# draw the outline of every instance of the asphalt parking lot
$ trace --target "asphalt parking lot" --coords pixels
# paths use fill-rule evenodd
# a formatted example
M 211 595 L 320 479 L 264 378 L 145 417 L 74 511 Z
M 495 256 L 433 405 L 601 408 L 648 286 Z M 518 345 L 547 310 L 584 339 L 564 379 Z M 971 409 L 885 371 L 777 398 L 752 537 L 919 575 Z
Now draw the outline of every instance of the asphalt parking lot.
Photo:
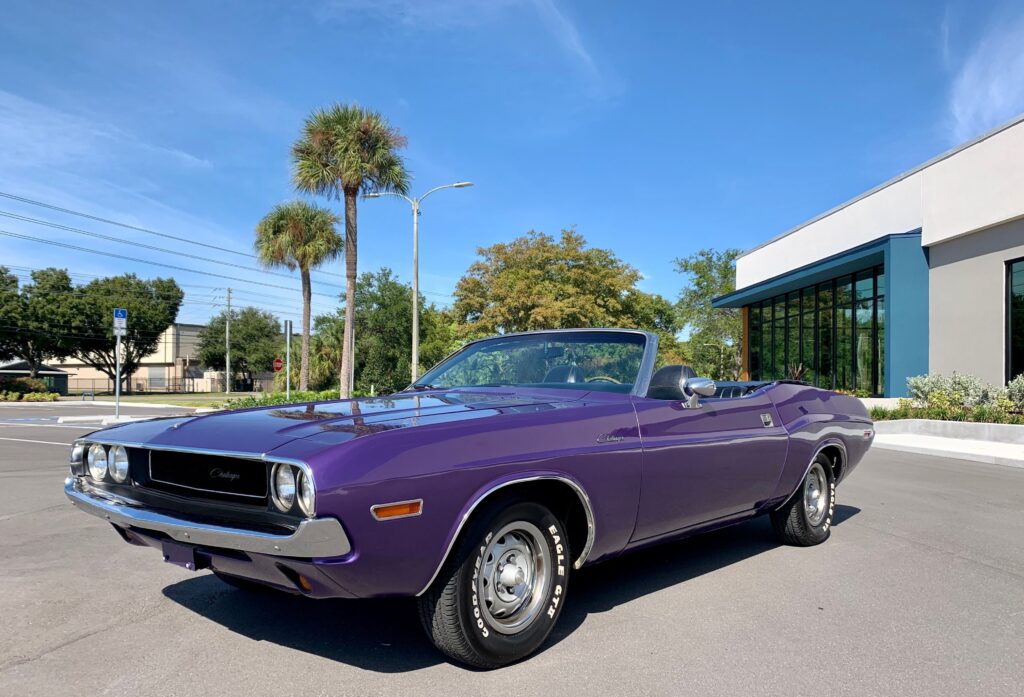
M 228 588 L 207 572 L 194 574 L 161 562 L 154 550 L 126 545 L 103 522 L 74 510 L 61 493 L 69 442 L 95 427 L 51 421 L 59 413 L 110 414 L 110 407 L 2 405 L 0 409 L 0 675 L 1 695 L 422 695 L 858 695 L 1017 695 L 1024 681 L 1024 470 L 875 449 L 840 489 L 834 536 L 825 545 L 801 550 L 777 545 L 765 519 L 600 564 L 575 576 L 561 623 L 541 653 L 518 665 L 486 674 L 448 663 L 428 644 L 408 600 L 318 601 L 275 595 L 254 596 Z M 154 414 L 154 409 L 128 408 L 128 413 Z

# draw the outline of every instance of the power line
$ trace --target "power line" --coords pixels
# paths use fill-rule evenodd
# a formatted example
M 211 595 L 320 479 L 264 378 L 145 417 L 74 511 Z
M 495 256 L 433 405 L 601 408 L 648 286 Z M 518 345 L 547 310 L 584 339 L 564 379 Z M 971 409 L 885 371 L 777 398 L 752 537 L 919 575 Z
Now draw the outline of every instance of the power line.
M 233 293 L 243 293 L 253 297 L 266 298 L 274 300 L 280 299 L 280 295 L 271 295 L 246 289 L 233 289 Z M 198 284 L 182 283 L 175 281 L 180 288 L 198 288 L 208 290 L 225 290 L 224 286 L 210 286 Z M 90 274 L 81 272 L 64 271 L 71 277 L 80 277 L 97 279 L 106 277 L 94 274 Z M 30 272 L 37 271 L 42 271 L 46 269 L 23 266 L 7 265 L 8 269 L 18 270 Z M 32 281 L 30 274 L 22 274 L 14 273 L 14 275 Z M 300 289 L 290 289 L 296 292 L 300 292 Z M 331 296 L 336 301 L 337 297 Z
M 74 210 L 0 191 L 0 196 L 13 200 L 88 219 L 181 242 L 255 259 L 259 259 L 257 255 L 219 246 L 201 242 L 114 220 Z M 327 275 L 327 272 L 316 271 L 312 272 Z
M 0 216 L 71 232 L 96 238 L 169 254 L 215 263 L 253 272 L 282 277 L 294 280 L 295 276 L 266 269 L 261 269 L 180 251 L 163 248 L 130 240 L 126 240 L 115 237 L 39 219 L 29 217 L 0 210 Z M 344 287 L 337 284 L 324 284 L 340 288 Z
M 185 272 L 203 275 L 284 290 L 294 291 L 297 289 L 270 283 L 230 276 L 153 261 L 82 247 L 52 240 L 48 240 L 4 230 L 0 230 L 0 235 L 30 241 L 46 244 L 129 261 L 148 264 Z M 333 298 L 333 295 L 313 292 L 313 295 Z

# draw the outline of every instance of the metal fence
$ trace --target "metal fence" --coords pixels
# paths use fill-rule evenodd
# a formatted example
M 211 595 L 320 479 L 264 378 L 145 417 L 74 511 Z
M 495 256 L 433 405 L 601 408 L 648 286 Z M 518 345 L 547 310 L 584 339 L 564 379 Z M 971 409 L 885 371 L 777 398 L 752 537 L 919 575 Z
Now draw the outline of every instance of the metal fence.
M 198 378 L 132 378 L 121 386 L 126 393 L 192 393 L 223 392 L 225 387 L 223 378 L 218 379 Z M 96 394 L 114 394 L 114 381 L 108 378 L 92 379 L 68 378 L 68 394 L 77 395 L 89 393 Z M 273 388 L 272 382 L 260 379 L 248 380 L 236 378 L 233 383 L 233 392 L 260 392 Z

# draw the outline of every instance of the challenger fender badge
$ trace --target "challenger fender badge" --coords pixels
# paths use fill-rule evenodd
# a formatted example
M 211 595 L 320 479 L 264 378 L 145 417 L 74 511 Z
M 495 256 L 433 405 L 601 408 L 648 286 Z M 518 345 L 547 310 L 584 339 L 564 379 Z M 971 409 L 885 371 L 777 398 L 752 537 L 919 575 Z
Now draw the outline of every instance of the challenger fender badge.
M 774 425 L 772 417 L 770 413 L 761 413 L 760 416 L 763 426 L 770 429 Z
M 599 443 L 611 443 L 620 442 L 626 439 L 622 436 L 606 433 L 598 436 L 597 441 Z

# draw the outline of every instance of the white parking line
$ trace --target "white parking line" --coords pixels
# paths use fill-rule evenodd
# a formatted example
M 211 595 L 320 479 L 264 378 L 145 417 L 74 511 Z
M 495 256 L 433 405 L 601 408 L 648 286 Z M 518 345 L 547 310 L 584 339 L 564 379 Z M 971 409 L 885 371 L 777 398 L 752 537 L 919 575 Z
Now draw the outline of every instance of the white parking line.
M 28 443 L 39 444 L 57 445 L 68 448 L 71 444 L 67 443 L 44 441 L 24 439 L 0 437 L 0 441 L 11 441 Z
M 81 430 L 88 430 L 88 427 L 101 425 L 98 419 L 94 424 L 90 424 L 79 426 L 70 425 L 48 424 L 15 423 L 9 422 L 0 422 L 0 426 L 23 427 L 40 427 L 57 428 Z

